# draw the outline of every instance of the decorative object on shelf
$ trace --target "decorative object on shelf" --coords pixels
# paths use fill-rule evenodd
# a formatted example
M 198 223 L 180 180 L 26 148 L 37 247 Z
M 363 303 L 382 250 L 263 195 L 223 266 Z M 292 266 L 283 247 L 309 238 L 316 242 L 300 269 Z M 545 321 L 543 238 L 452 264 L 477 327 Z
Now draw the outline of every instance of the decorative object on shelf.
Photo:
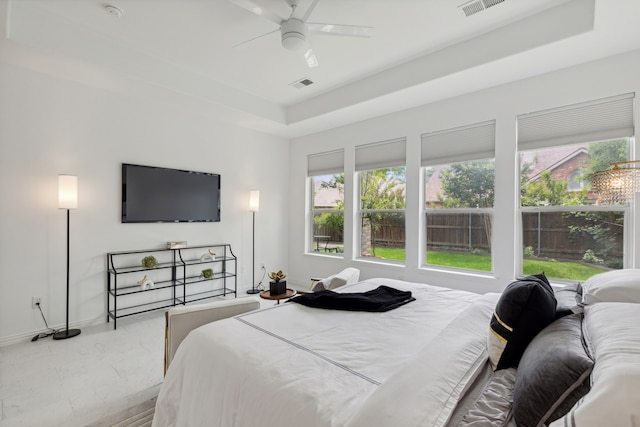
M 154 256 L 148 255 L 150 256 L 145 256 L 142 260 L 142 266 L 146 268 L 153 268 L 158 266 L 158 262 Z
M 249 211 L 252 212 L 253 223 L 252 228 L 252 288 L 247 291 L 248 294 L 256 294 L 260 292 L 260 290 L 256 288 L 255 283 L 255 213 L 259 211 L 259 190 L 251 190 L 249 196 Z
M 634 193 L 640 191 L 640 167 L 634 165 L 640 164 L 640 160 L 612 163 L 610 169 L 605 170 L 594 173 L 591 177 L 592 189 L 597 193 L 599 203 L 604 204 L 610 204 L 625 203 L 633 200 Z
M 182 249 L 187 248 L 187 241 L 177 241 L 175 242 L 167 242 L 167 248 L 170 249 Z
M 270 296 L 280 295 L 286 293 L 286 280 L 285 282 L 286 275 L 280 270 L 277 272 L 272 272 L 268 275 L 273 281 L 270 282 Z
M 213 270 L 209 268 L 210 269 L 203 269 L 200 277 L 202 277 L 205 279 L 212 279 L 214 276 Z
M 154 282 L 150 279 L 148 279 L 146 275 L 141 280 L 137 282 L 140 286 L 142 291 L 143 290 L 146 290 L 147 288 L 152 289 L 154 288 Z
M 69 175 L 58 175 L 58 201 L 59 209 L 66 209 L 67 213 L 67 234 L 66 257 L 66 325 L 65 329 L 53 334 L 53 339 L 57 340 L 70 338 L 79 335 L 82 331 L 79 329 L 69 329 L 69 294 L 70 248 L 69 242 L 70 220 L 70 209 L 77 209 L 78 205 L 78 180 L 77 176 Z
M 201 263 L 202 262 L 211 261 L 215 261 L 216 253 L 210 249 L 209 248 L 208 253 L 203 254 L 200 258 Z

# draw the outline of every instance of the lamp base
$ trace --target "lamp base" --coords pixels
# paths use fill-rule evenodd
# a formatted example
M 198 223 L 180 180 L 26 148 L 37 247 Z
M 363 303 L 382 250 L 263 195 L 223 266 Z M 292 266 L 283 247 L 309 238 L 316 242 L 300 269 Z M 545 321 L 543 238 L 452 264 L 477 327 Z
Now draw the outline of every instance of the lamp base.
M 66 339 L 74 337 L 80 334 L 82 330 L 78 329 L 67 329 L 69 330 L 64 330 L 56 333 L 53 335 L 53 339 L 56 340 Z
M 255 288 L 247 290 L 247 294 L 257 294 L 261 292 L 259 289 L 256 289 Z

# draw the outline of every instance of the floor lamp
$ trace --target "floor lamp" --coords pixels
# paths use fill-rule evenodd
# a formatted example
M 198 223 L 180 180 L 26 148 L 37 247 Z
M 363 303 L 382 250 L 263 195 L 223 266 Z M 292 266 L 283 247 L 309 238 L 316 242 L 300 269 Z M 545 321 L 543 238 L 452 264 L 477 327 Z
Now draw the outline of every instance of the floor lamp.
M 58 175 L 58 199 L 59 209 L 67 209 L 67 241 L 66 264 L 66 325 L 65 329 L 55 333 L 52 339 L 57 340 L 71 338 L 81 333 L 81 329 L 69 329 L 69 267 L 70 263 L 69 258 L 69 240 L 70 218 L 70 210 L 78 208 L 78 180 L 77 176 L 67 175 Z
M 247 291 L 248 294 L 256 294 L 260 292 L 260 290 L 255 288 L 255 214 L 259 209 L 259 190 L 251 190 L 250 193 L 249 205 L 249 209 L 252 213 L 253 221 L 252 231 L 253 229 L 252 251 L 253 249 L 252 258 L 252 288 Z

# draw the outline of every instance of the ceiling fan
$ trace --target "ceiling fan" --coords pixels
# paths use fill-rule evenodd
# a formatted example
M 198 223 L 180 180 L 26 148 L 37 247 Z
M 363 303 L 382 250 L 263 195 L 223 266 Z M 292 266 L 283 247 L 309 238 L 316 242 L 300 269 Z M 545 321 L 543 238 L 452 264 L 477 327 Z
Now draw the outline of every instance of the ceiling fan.
M 255 3 L 251 0 L 229 0 L 230 2 L 255 14 L 263 17 L 279 25 L 279 29 L 270 32 L 238 44 L 236 47 L 273 33 L 277 31 L 281 32 L 281 43 L 284 48 L 293 51 L 302 53 L 309 67 L 315 67 L 319 64 L 307 39 L 308 32 L 330 35 L 361 37 L 371 37 L 373 27 L 315 23 L 306 22 L 319 0 L 285 0 L 291 8 L 291 15 L 287 18 L 283 18 L 269 10 Z

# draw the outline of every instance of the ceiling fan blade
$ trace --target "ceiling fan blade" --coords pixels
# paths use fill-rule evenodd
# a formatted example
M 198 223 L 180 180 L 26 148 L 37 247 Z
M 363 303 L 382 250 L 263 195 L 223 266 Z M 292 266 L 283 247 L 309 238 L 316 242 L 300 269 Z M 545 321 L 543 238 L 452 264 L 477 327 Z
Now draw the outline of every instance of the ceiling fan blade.
M 319 65 L 318 61 L 313 52 L 311 48 L 309 48 L 305 51 L 304 56 L 306 61 L 309 68 L 313 68 L 318 66 Z
M 232 46 L 232 48 L 235 48 L 243 45 L 258 39 L 280 31 L 280 29 L 279 28 L 274 30 L 255 37 Z
M 371 37 L 373 33 L 373 27 L 362 26 L 340 25 L 335 24 L 313 23 L 308 23 L 307 25 L 308 31 L 330 35 L 360 37 Z
M 293 10 L 291 17 L 292 18 L 300 20 L 304 22 L 306 21 L 314 9 L 319 0 L 299 0 L 296 6 Z
M 262 7 L 250 0 L 227 0 L 236 5 L 257 15 L 264 17 L 269 20 L 279 25 L 280 25 L 283 20 L 281 17 L 269 10 Z

